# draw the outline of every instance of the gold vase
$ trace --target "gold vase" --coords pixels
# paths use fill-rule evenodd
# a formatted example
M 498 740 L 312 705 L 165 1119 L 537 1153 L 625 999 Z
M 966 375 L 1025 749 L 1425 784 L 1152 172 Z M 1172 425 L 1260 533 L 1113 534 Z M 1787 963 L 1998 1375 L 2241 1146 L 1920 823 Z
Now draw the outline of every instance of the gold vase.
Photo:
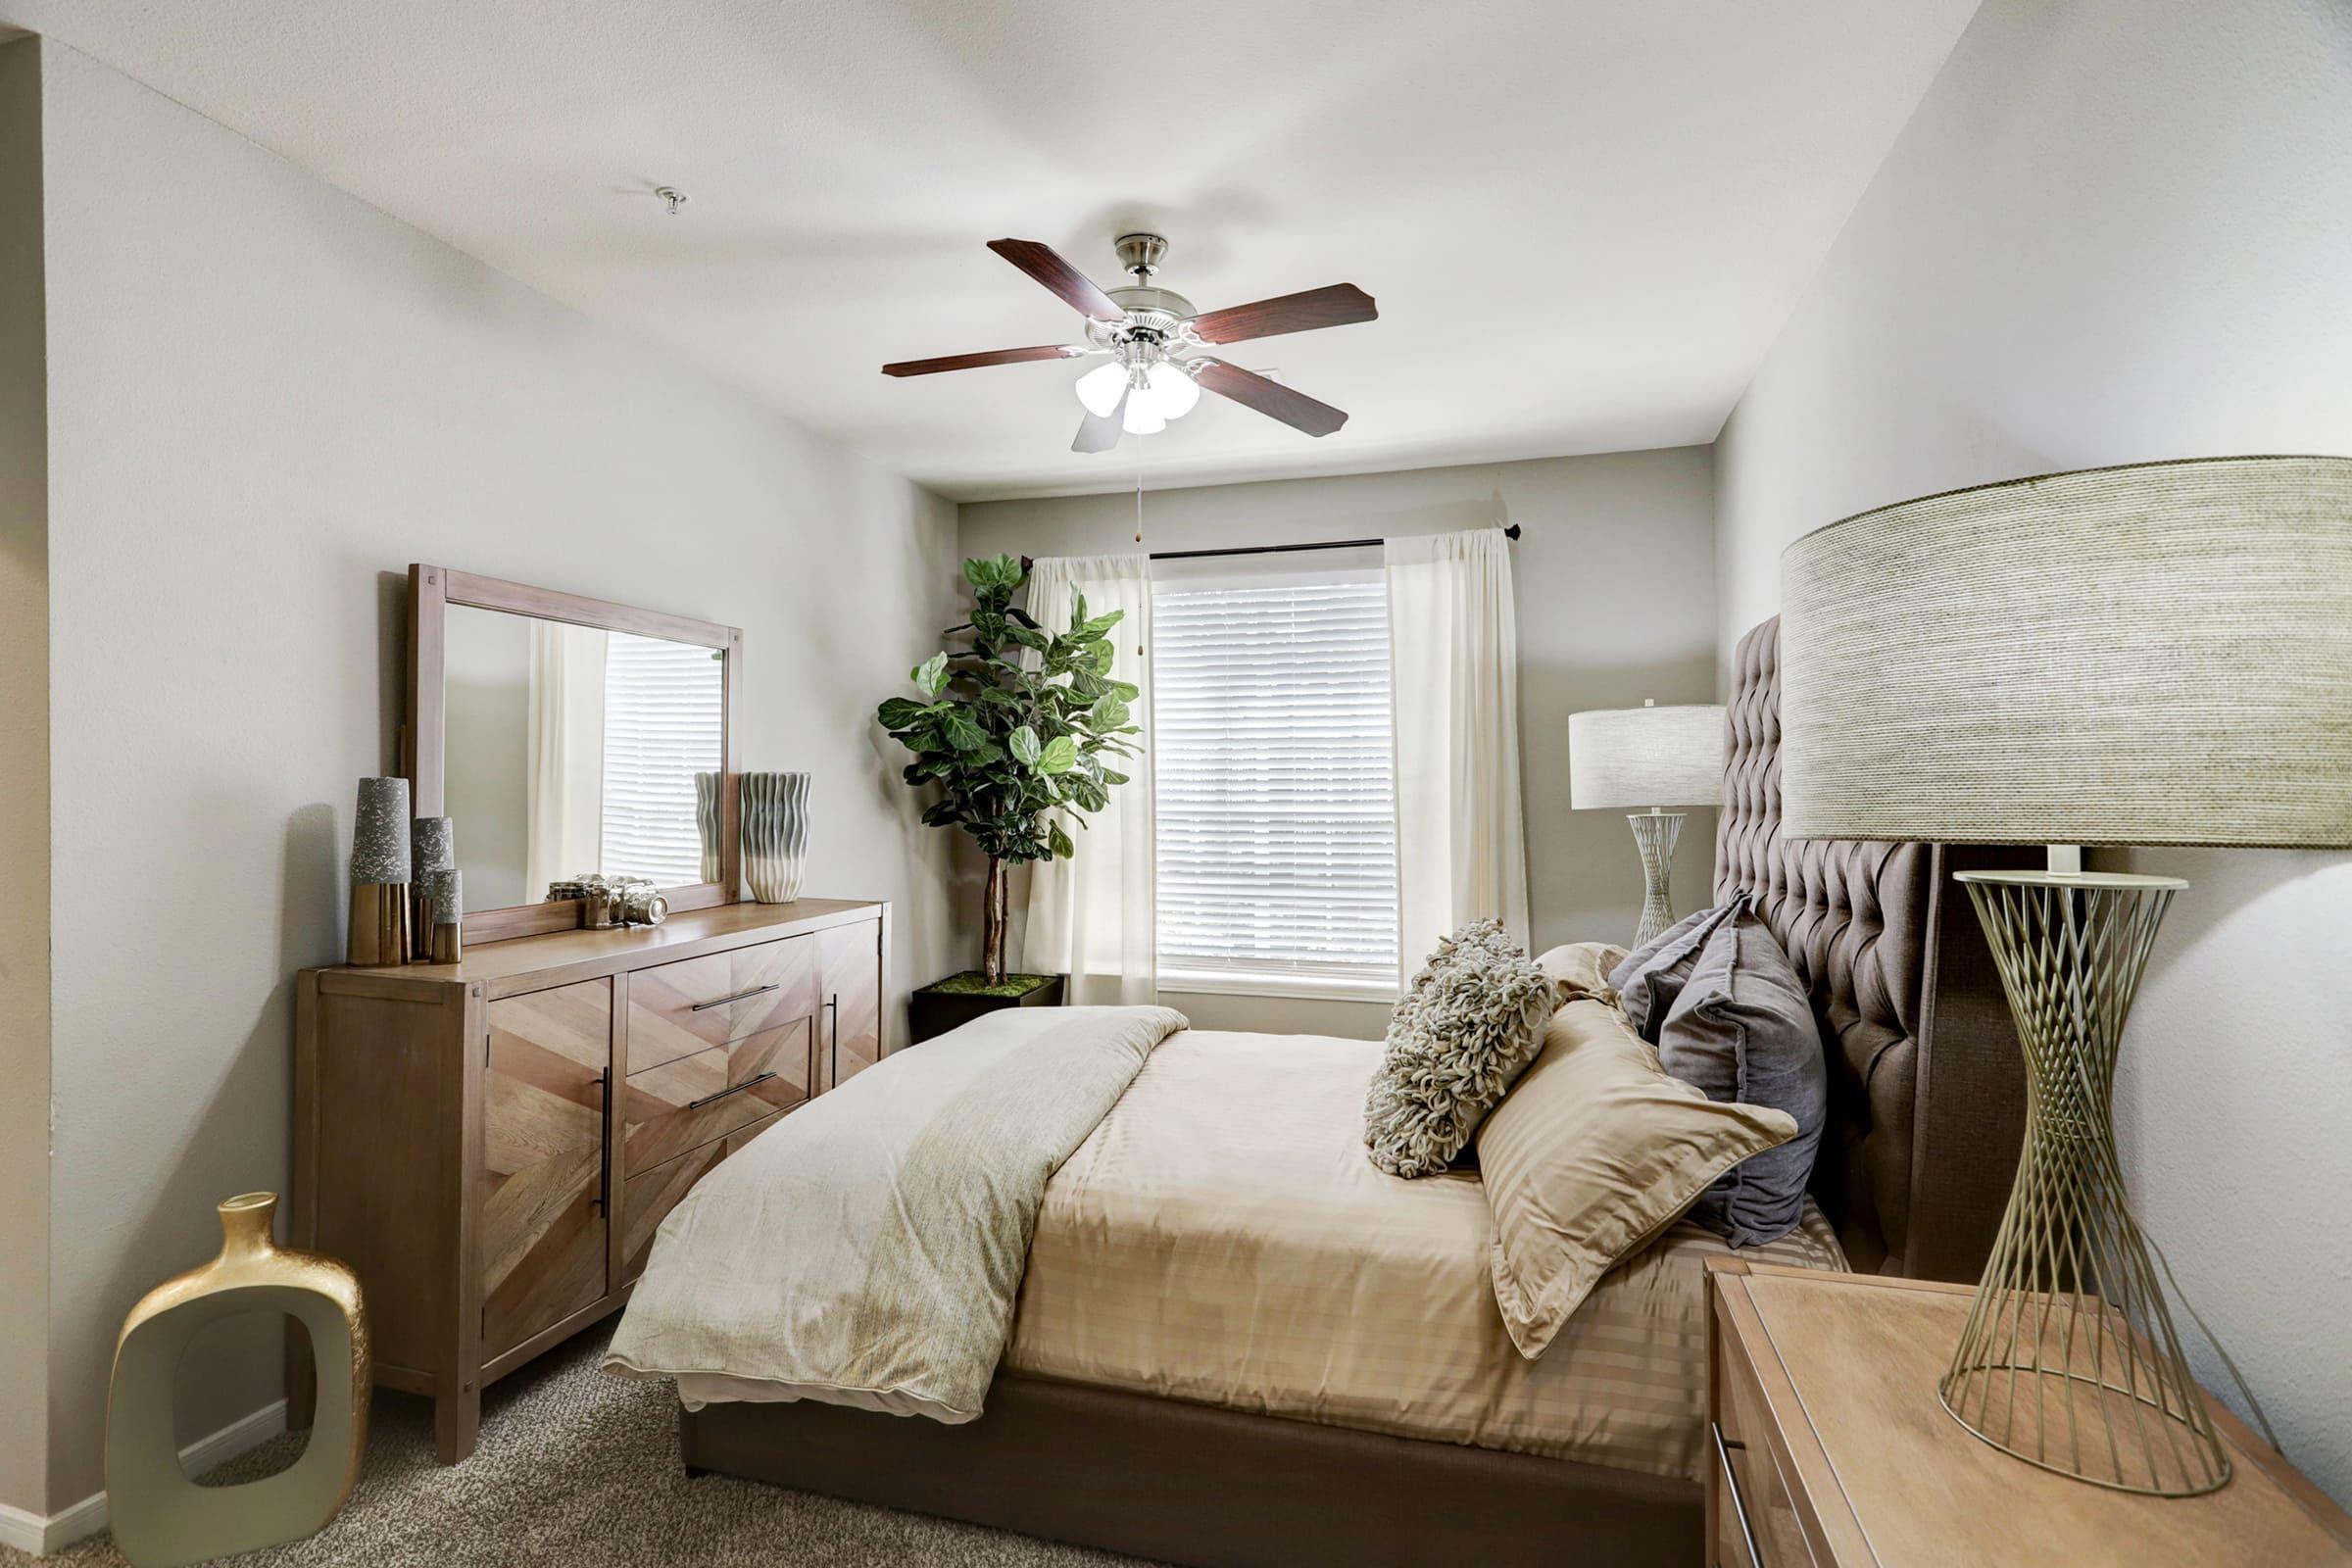
M 358 1278 L 346 1264 L 324 1254 L 276 1248 L 270 1234 L 277 1195 L 252 1192 L 219 1204 L 224 1244 L 217 1259 L 161 1285 L 141 1299 L 126 1318 L 118 1345 L 109 1400 L 106 1446 L 109 1510 L 117 1545 L 135 1568 L 168 1568 L 303 1539 L 321 1529 L 346 1502 L 357 1481 L 365 1448 L 370 1379 L 368 1332 Z M 286 1314 L 305 1328 L 315 1360 L 318 1409 L 308 1446 L 293 1466 L 261 1481 L 234 1487 L 201 1487 L 188 1480 L 179 1466 L 173 1407 L 174 1381 L 182 1353 L 200 1330 L 220 1318 L 256 1311 Z

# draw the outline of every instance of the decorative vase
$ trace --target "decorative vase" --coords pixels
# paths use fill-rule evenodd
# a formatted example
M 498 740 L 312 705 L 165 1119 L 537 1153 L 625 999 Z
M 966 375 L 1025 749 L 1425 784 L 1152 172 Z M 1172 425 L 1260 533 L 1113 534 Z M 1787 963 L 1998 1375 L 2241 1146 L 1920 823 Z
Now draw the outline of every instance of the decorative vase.
M 346 961 L 356 965 L 389 965 L 407 962 L 414 948 L 410 886 L 412 879 L 412 839 L 409 781 L 403 777 L 364 778 L 359 783 L 350 869 L 350 914 Z
M 277 1195 L 251 1192 L 219 1204 L 224 1244 L 217 1259 L 155 1288 L 131 1309 L 119 1341 L 109 1397 L 106 1445 L 108 1506 L 117 1545 L 135 1568 L 169 1568 L 299 1540 L 322 1529 L 348 1498 L 359 1476 L 365 1447 L 371 1374 L 367 1323 L 358 1278 L 346 1264 L 324 1254 L 276 1248 L 270 1235 Z M 183 1353 L 200 1330 L 218 1319 L 253 1311 L 286 1313 L 306 1329 L 316 1365 L 317 1408 L 310 1442 L 292 1466 L 261 1481 L 234 1487 L 205 1487 L 188 1480 L 179 1464 L 173 1408 L 175 1377 Z
M 742 878 L 744 888 L 757 903 L 790 903 L 799 897 L 808 833 L 808 804 L 811 776 L 804 772 L 748 772 L 741 775 L 740 795 Z
M 715 771 L 697 771 L 696 776 L 696 811 L 700 848 L 700 880 L 706 883 L 718 882 L 723 874 L 720 847 L 722 827 L 721 795 L 722 774 Z
M 420 906 L 425 917 L 418 933 L 418 946 L 430 962 L 443 965 L 458 962 L 462 956 L 461 930 L 463 909 L 462 873 L 453 867 L 428 871 L 422 875 Z

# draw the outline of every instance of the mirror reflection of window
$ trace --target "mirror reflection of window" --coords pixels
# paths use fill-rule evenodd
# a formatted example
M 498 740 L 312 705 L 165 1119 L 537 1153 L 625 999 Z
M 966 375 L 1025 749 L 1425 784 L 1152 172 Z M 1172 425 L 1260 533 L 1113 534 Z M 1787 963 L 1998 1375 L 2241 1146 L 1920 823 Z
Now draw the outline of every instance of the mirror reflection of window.
M 542 900 L 549 883 L 588 873 L 647 877 L 666 887 L 717 879 L 716 783 L 723 739 L 723 659 L 710 648 L 452 605 L 445 633 L 445 808 L 456 820 L 459 857 L 473 908 L 503 907 Z

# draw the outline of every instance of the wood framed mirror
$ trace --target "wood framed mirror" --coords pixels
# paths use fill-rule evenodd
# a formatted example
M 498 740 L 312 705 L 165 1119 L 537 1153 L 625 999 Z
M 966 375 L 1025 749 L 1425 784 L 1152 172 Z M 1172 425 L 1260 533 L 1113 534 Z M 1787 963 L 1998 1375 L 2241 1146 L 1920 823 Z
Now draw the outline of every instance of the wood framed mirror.
M 733 903 L 738 896 L 741 633 L 737 628 L 426 564 L 411 565 L 408 674 L 402 760 L 417 816 L 451 815 L 464 895 L 463 941 L 471 944 L 576 928 L 583 901 L 546 899 L 548 883 L 589 873 L 649 877 L 660 885 L 672 912 Z

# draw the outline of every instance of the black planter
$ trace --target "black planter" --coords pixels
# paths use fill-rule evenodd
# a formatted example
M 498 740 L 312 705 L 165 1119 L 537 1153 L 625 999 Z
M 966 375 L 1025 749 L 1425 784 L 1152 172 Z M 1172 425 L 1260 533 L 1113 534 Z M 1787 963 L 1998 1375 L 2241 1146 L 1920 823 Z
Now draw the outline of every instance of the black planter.
M 910 1042 L 919 1044 L 990 1012 L 1004 1008 L 1061 1005 L 1067 977 L 1056 974 L 1040 986 L 1017 998 L 962 993 L 944 993 L 928 987 L 913 991 L 910 1001 Z

